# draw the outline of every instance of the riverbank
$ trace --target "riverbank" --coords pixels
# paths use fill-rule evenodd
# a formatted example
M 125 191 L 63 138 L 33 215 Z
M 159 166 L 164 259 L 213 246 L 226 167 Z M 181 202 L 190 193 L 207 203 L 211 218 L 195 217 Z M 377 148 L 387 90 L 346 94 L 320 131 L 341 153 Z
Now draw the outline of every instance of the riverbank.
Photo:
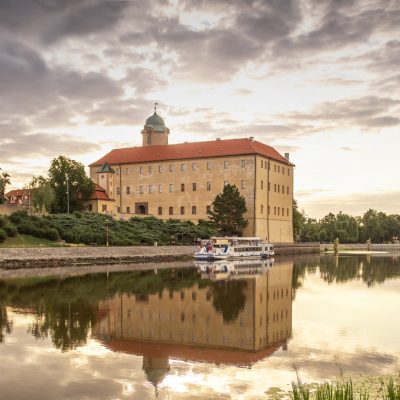
M 105 265 L 134 263 L 167 262 L 188 260 L 192 259 L 197 246 L 125 246 L 121 247 L 72 247 L 50 248 L 9 248 L 1 249 L 0 254 L 0 269 L 35 268 L 95 265 Z

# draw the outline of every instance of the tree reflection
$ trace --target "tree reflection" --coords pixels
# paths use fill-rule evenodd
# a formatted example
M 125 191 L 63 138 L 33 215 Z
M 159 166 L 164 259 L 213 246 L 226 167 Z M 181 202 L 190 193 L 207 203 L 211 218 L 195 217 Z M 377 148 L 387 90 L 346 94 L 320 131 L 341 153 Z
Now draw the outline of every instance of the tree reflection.
M 10 334 L 12 329 L 12 321 L 9 321 L 6 307 L 2 305 L 0 305 L 0 342 L 1 344 L 4 340 L 6 334 Z
M 214 284 L 213 291 L 213 304 L 215 309 L 222 314 L 224 321 L 228 323 L 236 320 L 241 310 L 244 309 L 246 298 L 244 291 L 247 285 L 247 281 L 235 281 L 229 280 L 227 281 L 219 281 Z

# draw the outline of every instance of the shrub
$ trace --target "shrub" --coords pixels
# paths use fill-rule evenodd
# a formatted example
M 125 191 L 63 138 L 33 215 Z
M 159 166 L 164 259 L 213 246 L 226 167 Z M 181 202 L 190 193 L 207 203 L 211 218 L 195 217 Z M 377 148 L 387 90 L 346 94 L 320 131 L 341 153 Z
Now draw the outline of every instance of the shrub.
M 54 241 L 59 240 L 59 234 L 57 230 L 58 229 L 53 228 L 49 228 L 45 230 L 45 237 L 50 240 Z
M 6 219 L 2 216 L 0 216 L 0 228 L 4 228 L 5 227 L 7 223 Z
M 82 217 L 82 213 L 78 211 L 74 211 L 74 213 L 73 213 L 76 218 L 81 219 Z
M 24 220 L 28 219 L 28 214 L 26 210 L 22 210 L 14 213 L 10 216 L 11 221 L 15 224 L 18 225 Z
M 0 229 L 0 243 L 4 242 L 7 236 L 5 231 L 2 229 Z
M 31 223 L 27 222 L 21 222 L 21 224 L 17 226 L 17 230 L 20 234 L 24 234 L 31 235 L 34 229 L 34 227 Z
M 75 236 L 73 232 L 69 230 L 61 233 L 61 238 L 66 241 L 64 242 L 70 243 L 74 243 L 74 238 Z
M 80 242 L 84 244 L 90 244 L 94 242 L 94 235 L 89 231 L 82 231 L 80 235 Z
M 4 226 L 4 231 L 6 232 L 7 236 L 11 237 L 15 237 L 17 234 L 18 233 L 16 227 L 12 225 L 8 224 Z

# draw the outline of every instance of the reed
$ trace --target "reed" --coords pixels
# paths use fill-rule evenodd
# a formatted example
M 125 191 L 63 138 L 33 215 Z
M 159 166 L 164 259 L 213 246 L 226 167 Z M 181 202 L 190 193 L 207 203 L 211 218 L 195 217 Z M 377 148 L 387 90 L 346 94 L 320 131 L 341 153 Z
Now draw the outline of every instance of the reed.
M 395 384 L 391 378 L 388 383 L 387 382 L 385 390 L 383 392 L 383 400 L 400 400 L 400 385 L 399 383 Z

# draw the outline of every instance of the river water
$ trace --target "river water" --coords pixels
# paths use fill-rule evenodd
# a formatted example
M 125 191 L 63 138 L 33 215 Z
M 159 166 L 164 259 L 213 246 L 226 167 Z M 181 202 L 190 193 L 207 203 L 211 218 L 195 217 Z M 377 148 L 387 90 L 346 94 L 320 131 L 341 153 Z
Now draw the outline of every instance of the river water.
M 209 268 L 202 271 L 190 263 L 184 267 L 157 265 L 152 270 L 99 273 L 68 277 L 55 276 L 0 279 L 0 399 L 265 399 L 278 388 L 287 391 L 298 374 L 304 383 L 337 378 L 341 373 L 373 375 L 397 373 L 400 369 L 400 256 L 354 255 L 332 256 L 322 255 L 276 258 L 275 262 L 256 265 L 231 265 L 219 272 Z

